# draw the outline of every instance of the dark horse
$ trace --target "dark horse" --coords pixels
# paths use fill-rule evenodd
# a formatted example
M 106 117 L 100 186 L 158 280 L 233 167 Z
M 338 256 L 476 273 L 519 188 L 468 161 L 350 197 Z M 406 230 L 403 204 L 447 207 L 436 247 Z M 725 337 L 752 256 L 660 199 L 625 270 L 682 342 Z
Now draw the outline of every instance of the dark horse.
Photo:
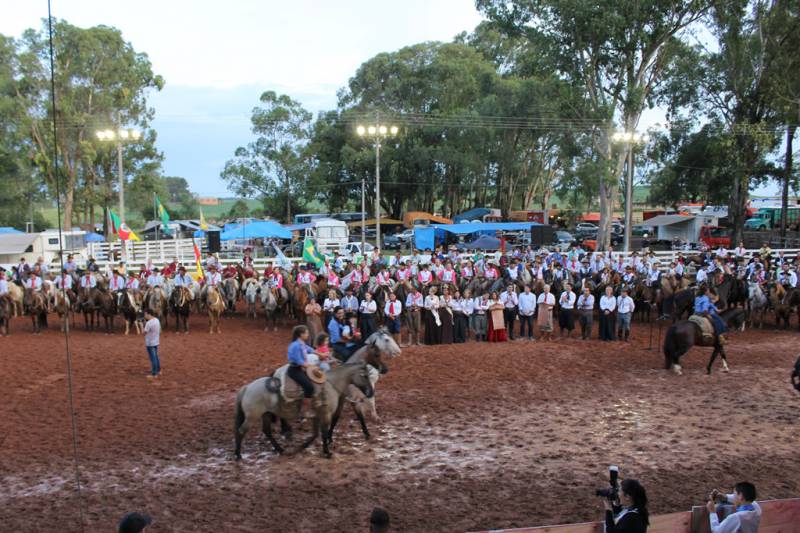
M 188 319 L 192 302 L 192 293 L 188 288 L 181 286 L 175 288 L 172 293 L 170 299 L 170 306 L 176 318 L 176 333 L 180 331 L 182 322 L 183 325 L 183 330 L 184 334 L 188 334 Z
M 694 322 L 687 320 L 682 320 L 670 326 L 666 334 L 664 344 L 665 368 L 674 370 L 676 374 L 681 375 L 682 369 L 679 363 L 681 357 L 693 346 L 702 346 L 714 348 L 706 369 L 708 374 L 711 374 L 712 365 L 718 354 L 722 357 L 724 369 L 728 370 L 727 359 L 723 346 L 719 341 L 718 337 L 715 333 L 712 343 L 704 342 L 701 330 Z M 746 317 L 746 310 L 739 308 L 722 311 L 720 316 L 730 330 L 743 329 Z

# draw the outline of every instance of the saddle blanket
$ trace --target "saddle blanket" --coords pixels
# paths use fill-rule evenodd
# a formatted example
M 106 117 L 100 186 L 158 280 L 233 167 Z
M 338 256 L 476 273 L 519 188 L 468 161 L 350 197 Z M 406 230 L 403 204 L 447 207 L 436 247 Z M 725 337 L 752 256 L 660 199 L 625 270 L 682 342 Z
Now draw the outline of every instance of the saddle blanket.
M 704 341 L 713 341 L 714 337 L 714 329 L 713 324 L 710 319 L 703 316 L 697 315 L 693 315 L 689 317 L 689 321 L 695 324 L 700 328 Z
M 303 389 L 296 381 L 288 376 L 288 371 L 289 365 L 287 364 L 275 371 L 274 377 L 280 380 L 281 384 L 281 394 L 283 398 L 287 403 L 297 401 L 303 399 Z M 314 383 L 314 397 L 318 396 L 321 389 L 318 384 Z

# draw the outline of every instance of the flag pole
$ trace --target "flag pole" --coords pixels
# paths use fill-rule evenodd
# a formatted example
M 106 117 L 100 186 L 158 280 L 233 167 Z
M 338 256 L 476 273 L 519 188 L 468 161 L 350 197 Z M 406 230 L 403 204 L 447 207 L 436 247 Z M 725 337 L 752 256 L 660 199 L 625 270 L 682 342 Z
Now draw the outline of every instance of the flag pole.
M 154 220 L 158 220 L 157 207 L 156 203 L 157 201 L 157 197 L 155 192 L 153 193 L 154 197 L 154 204 L 153 202 L 154 210 Z M 156 229 L 156 240 L 159 240 L 159 227 L 157 224 Z

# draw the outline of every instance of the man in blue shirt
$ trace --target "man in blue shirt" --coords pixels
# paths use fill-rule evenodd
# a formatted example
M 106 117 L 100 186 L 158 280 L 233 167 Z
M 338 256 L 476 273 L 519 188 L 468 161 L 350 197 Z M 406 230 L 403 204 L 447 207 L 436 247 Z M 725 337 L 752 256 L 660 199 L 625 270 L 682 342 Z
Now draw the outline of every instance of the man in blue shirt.
M 725 342 L 723 334 L 726 332 L 726 327 L 724 322 L 718 314 L 716 306 L 711 300 L 710 295 L 712 295 L 710 288 L 701 288 L 699 296 L 695 298 L 694 307 L 694 313 L 709 318 L 712 322 L 715 332 L 721 344 Z
M 352 355 L 357 347 L 353 341 L 351 336 L 346 329 L 344 308 L 337 306 L 334 310 L 334 314 L 328 325 L 329 339 L 330 345 L 338 359 L 344 362 Z

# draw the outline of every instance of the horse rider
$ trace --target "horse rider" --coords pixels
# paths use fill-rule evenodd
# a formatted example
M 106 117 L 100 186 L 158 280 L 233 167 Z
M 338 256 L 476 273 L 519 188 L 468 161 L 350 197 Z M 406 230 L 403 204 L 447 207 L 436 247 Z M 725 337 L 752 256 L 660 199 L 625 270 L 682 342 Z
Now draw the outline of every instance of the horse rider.
M 205 265 L 206 269 L 210 270 L 212 265 L 214 265 L 216 270 L 219 270 L 220 266 L 221 266 L 217 258 L 214 253 L 209 251 L 206 260 Z
M 234 265 L 230 264 L 224 267 L 221 274 L 224 279 L 229 279 L 238 277 L 238 270 Z
M 96 287 L 97 281 L 95 277 L 91 271 L 87 270 L 80 280 L 80 287 L 83 289 L 92 289 Z
M 344 362 L 352 355 L 357 348 L 350 335 L 344 330 L 345 326 L 345 316 L 344 309 L 339 307 L 334 310 L 334 313 L 328 325 L 329 339 L 330 345 L 338 359 Z
M 409 281 L 411 277 L 411 273 L 408 267 L 405 262 L 402 261 L 399 263 L 399 267 L 395 273 L 395 278 L 399 284 L 404 284 Z
M 128 279 L 126 283 L 126 288 L 128 291 L 135 292 L 139 290 L 139 286 L 140 282 L 138 276 L 136 272 L 131 271 L 128 275 Z
M 185 266 L 181 265 L 178 270 L 178 274 L 175 276 L 174 281 L 175 287 L 186 287 L 190 292 L 192 296 L 191 299 L 194 299 L 194 294 L 192 290 L 194 285 L 194 281 L 191 276 L 187 272 Z
M 306 373 L 306 368 L 312 365 L 307 361 L 307 355 L 315 353 L 313 348 L 308 343 L 310 334 L 308 328 L 302 324 L 294 327 L 292 334 L 292 341 L 289 346 L 287 351 L 287 355 L 289 366 L 287 372 L 287 376 L 294 380 L 303 390 L 303 400 L 301 408 L 302 417 L 309 419 L 313 417 L 311 410 L 311 399 L 314 393 L 314 386 Z
M 796 288 L 797 286 L 798 280 L 796 272 L 789 270 L 789 262 L 783 262 L 781 266 L 781 270 L 778 274 L 778 282 L 786 288 L 787 290 Z
M 6 271 L 3 267 L 0 267 L 0 297 L 7 295 L 9 291 L 8 286 L 8 282 L 7 278 Z
M 645 281 L 645 285 L 649 287 L 660 288 L 661 277 L 660 264 L 657 260 L 652 263 L 647 273 L 647 276 Z
M 159 268 L 155 267 L 152 272 L 147 278 L 146 282 L 148 287 L 152 288 L 161 287 L 164 282 L 163 276 L 159 272 Z
M 269 275 L 267 277 L 268 283 L 273 293 L 277 293 L 281 289 L 283 288 L 284 283 L 284 279 L 283 275 L 278 268 L 271 267 Z
M 707 287 L 700 288 L 699 296 L 696 297 L 694 303 L 694 313 L 698 315 L 704 316 L 712 321 L 715 333 L 717 336 L 720 344 L 725 344 L 724 334 L 727 329 L 725 323 L 719 315 L 715 304 L 711 299 L 712 294 L 711 289 Z
M 241 261 L 241 265 L 244 271 L 253 271 L 253 267 L 254 261 L 251 255 L 252 253 L 252 248 L 248 247 L 244 249 L 244 254 Z
M 433 280 L 433 275 L 431 271 L 429 265 L 422 265 L 420 270 L 417 276 L 417 280 L 419 285 L 420 290 L 425 291 L 431 284 Z
M 217 270 L 217 264 L 212 262 L 208 265 L 209 271 L 206 277 L 205 283 L 201 292 L 201 301 L 205 303 L 207 294 L 209 287 L 219 287 L 222 283 L 222 278 L 220 274 Z
M 125 277 L 119 273 L 117 269 L 114 269 L 109 279 L 108 287 L 110 291 L 115 292 L 123 291 L 126 287 Z
M 65 291 L 70 301 L 74 303 L 76 301 L 76 297 L 73 288 L 73 279 L 71 275 L 65 268 L 55 280 L 55 285 L 57 289 Z

